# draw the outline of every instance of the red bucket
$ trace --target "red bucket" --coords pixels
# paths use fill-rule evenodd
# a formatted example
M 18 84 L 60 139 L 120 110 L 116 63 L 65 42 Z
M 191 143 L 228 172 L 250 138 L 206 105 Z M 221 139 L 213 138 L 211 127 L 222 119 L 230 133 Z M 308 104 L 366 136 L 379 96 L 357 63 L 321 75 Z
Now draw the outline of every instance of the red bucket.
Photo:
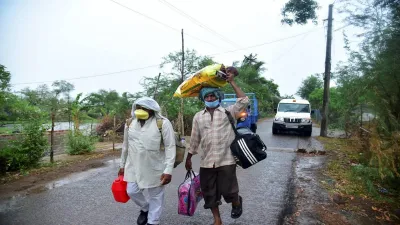
M 115 179 L 113 183 L 111 188 L 115 201 L 122 203 L 126 203 L 130 198 L 127 193 L 127 182 L 123 180 L 123 176 L 121 175 L 116 179 Z

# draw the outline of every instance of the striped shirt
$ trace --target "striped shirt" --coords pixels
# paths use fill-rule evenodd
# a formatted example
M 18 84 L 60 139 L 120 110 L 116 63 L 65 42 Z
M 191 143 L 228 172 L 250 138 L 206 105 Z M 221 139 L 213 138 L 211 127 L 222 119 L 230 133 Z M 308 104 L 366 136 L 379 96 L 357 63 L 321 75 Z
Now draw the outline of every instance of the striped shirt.
M 214 110 L 213 117 L 211 119 L 211 114 L 205 109 L 195 114 L 193 121 L 189 151 L 193 155 L 200 153 L 201 160 L 200 167 L 205 168 L 215 168 L 223 166 L 236 164 L 230 149 L 230 145 L 235 138 L 235 134 L 223 107 L 220 106 Z M 244 97 L 242 98 L 238 98 L 235 104 L 226 108 L 231 113 L 233 117 L 245 109 L 249 103 L 248 97 Z

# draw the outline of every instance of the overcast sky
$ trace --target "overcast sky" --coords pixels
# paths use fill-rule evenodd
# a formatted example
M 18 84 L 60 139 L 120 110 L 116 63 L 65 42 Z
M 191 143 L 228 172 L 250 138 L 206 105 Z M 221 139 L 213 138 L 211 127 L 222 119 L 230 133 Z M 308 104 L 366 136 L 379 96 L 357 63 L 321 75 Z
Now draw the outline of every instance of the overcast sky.
M 0 0 L 0 64 L 5 65 L 12 75 L 11 82 L 15 91 L 28 86 L 34 88 L 39 84 L 20 84 L 46 81 L 49 85 L 55 80 L 65 79 L 74 84 L 76 89 L 74 93 L 82 92 L 86 94 L 101 89 L 135 92 L 143 89 L 138 83 L 143 76 L 155 77 L 161 71 L 156 65 L 161 62 L 161 58 L 171 52 L 181 50 L 181 29 L 191 36 L 185 36 L 185 47 L 197 50 L 200 55 L 212 55 L 217 62 L 231 65 L 233 61 L 242 60 L 244 55 L 252 53 L 258 54 L 258 59 L 266 63 L 265 78 L 274 80 L 279 86 L 280 94 L 294 94 L 304 78 L 311 74 L 324 72 L 326 32 L 323 21 L 327 17 L 328 6 L 334 0 L 320 0 L 318 25 L 290 26 L 281 24 L 281 9 L 286 1 L 256 0 L 239 1 L 235 0 L 167 0 L 170 4 L 227 38 L 223 39 L 197 25 L 168 6 L 160 0 L 114 0 L 121 4 L 167 25 L 165 26 L 142 16 L 110 0 Z M 334 69 L 337 62 L 346 60 L 346 54 L 343 48 L 343 35 L 341 30 L 333 33 L 332 68 Z M 334 30 L 343 27 L 339 14 L 334 10 Z M 73 80 L 67 79 L 117 72 L 126 70 L 132 71 L 103 76 Z M 295 35 L 300 35 L 290 39 L 281 40 Z M 132 70 L 149 66 L 154 66 L 149 68 Z M 261 44 L 278 41 L 273 43 L 262 45 Z M 246 47 L 261 45 L 253 48 Z

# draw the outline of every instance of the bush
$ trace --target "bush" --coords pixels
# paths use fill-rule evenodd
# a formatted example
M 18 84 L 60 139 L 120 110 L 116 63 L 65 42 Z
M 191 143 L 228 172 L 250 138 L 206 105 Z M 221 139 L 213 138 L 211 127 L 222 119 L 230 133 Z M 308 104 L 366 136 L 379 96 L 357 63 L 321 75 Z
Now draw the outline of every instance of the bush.
M 105 116 L 101 121 L 99 125 L 96 127 L 96 131 L 98 136 L 103 136 L 108 130 L 112 130 L 114 126 L 113 118 L 110 116 Z
M 45 136 L 45 128 L 40 120 L 33 120 L 28 123 L 23 123 L 22 127 L 23 127 L 22 133 L 16 141 L 10 141 L 8 145 L 0 151 L 0 161 L 2 173 L 4 173 L 4 169 L 7 171 L 17 171 L 26 169 L 31 168 L 37 166 L 40 160 L 44 153 L 48 148 L 48 142 Z
M 70 131 L 68 135 L 67 148 L 67 153 L 71 155 L 76 155 L 83 154 L 91 152 L 95 149 L 94 145 L 97 141 L 95 137 L 83 135 L 82 133 L 78 132 L 74 132 Z

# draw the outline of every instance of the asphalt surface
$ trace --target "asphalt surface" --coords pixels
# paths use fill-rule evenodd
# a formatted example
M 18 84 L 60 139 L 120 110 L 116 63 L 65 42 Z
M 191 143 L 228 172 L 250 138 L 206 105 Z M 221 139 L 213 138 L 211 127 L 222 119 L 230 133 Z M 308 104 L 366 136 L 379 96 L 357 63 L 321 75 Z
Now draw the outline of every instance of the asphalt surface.
M 107 166 L 71 175 L 63 179 L 55 181 L 27 195 L 16 196 L 11 200 L 0 202 L 0 224 L 6 225 L 13 224 L 48 225 L 63 224 L 119 224 L 123 225 L 135 224 L 140 209 L 131 201 L 125 204 L 115 202 L 110 189 L 117 172 L 119 159 L 117 158 L 107 162 Z M 245 170 L 239 168 L 237 172 L 240 186 L 240 194 L 243 198 L 243 214 L 240 218 L 235 220 L 230 218 L 231 205 L 225 204 L 221 205 L 220 209 L 224 224 L 246 225 L 253 224 L 282 224 L 285 216 L 291 212 L 294 166 L 297 159 L 295 151 L 299 148 L 308 147 L 314 147 L 312 138 L 299 136 L 294 134 L 272 135 L 272 120 L 267 120 L 259 123 L 257 132 L 268 147 L 268 158 L 252 167 Z M 204 201 L 200 202 L 193 218 L 177 214 L 177 190 L 185 175 L 184 165 L 180 164 L 173 172 L 173 179 L 167 188 L 165 209 L 161 219 L 162 224 L 171 225 L 175 224 L 200 225 L 208 225 L 214 222 L 210 211 L 203 208 Z M 193 161 L 193 168 L 199 168 L 199 156 L 194 156 Z M 313 135 L 319 134 L 319 130 L 314 128 Z

